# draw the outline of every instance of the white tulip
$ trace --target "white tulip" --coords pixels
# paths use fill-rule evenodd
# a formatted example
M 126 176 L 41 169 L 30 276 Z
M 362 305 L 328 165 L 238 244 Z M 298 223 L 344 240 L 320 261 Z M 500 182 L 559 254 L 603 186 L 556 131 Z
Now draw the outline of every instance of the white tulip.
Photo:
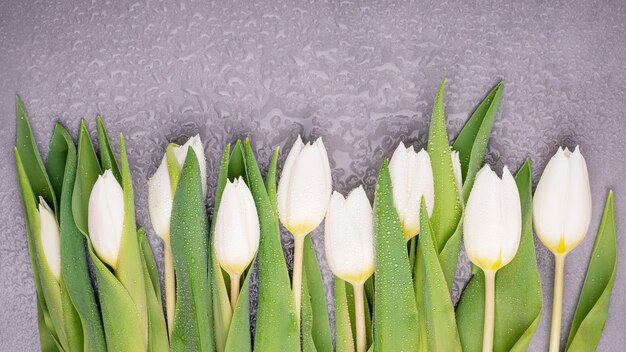
M 459 152 L 457 151 L 451 151 L 452 164 L 455 178 L 455 180 L 457 187 L 458 196 L 462 204 L 463 196 L 463 189 L 462 174 L 462 170 L 460 161 Z
M 325 245 L 326 257 L 329 267 L 335 275 L 345 281 L 355 284 L 362 284 L 373 274 L 375 265 L 372 208 L 363 188 L 361 185 L 355 189 L 345 199 L 338 191 L 332 194 L 325 222 Z
M 232 182 L 228 181 L 224 189 L 217 214 L 215 228 L 215 247 L 217 259 L 221 267 L 231 275 L 241 275 L 253 259 L 259 247 L 260 233 L 259 221 L 255 203 L 251 192 L 241 177 Z
M 419 215 L 422 196 L 425 198 L 427 210 L 429 217 L 432 212 L 434 205 L 434 185 L 431 161 L 428 152 L 423 149 L 416 154 L 413 147 L 406 148 L 403 142 L 400 142 L 393 155 L 389 163 L 389 170 L 392 183 L 394 204 L 402 224 L 406 241 L 417 235 L 420 231 L 420 222 Z
M 478 173 L 466 206 L 463 226 L 465 247 L 469 258 L 474 264 L 486 271 L 496 271 L 510 262 L 518 251 L 521 233 L 521 205 L 517 186 L 513 177 L 506 166 L 502 170 L 502 180 L 490 169 L 489 165 L 485 165 Z
M 121 242 L 124 220 L 124 197 L 122 188 L 110 170 L 106 170 L 103 175 L 100 175 L 94 185 L 90 195 L 88 206 L 88 223 L 89 235 L 95 251 L 100 259 L 115 269 L 117 265 L 118 256 Z
M 305 236 L 319 226 L 325 215 L 332 190 L 332 184 L 330 168 L 327 153 L 321 138 L 312 143 L 303 144 L 299 135 L 286 159 L 278 186 L 277 200 L 278 204 L 278 214 L 282 224 L 295 236 Z
M 42 197 L 39 197 L 39 205 L 38 209 L 40 224 L 40 234 L 44 253 L 48 266 L 58 282 L 60 278 L 61 272 L 60 243 L 60 239 L 59 226 L 53 212 Z
M 556 254 L 566 254 L 574 248 L 584 239 L 590 224 L 592 209 L 591 191 L 586 163 L 577 146 L 574 152 L 560 148 L 548 163 L 537 185 L 533 200 L 533 211 L 534 227 L 538 237 L 546 247 Z
M 191 146 L 195 153 L 200 167 L 203 195 L 206 199 L 207 194 L 206 165 L 204 150 L 200 137 L 197 135 L 190 138 L 186 143 L 181 146 L 173 145 L 172 150 L 175 156 L 177 163 L 177 170 L 170 170 L 167 161 L 167 155 L 163 156 L 161 163 L 154 174 L 148 181 L 148 205 L 151 222 L 157 235 L 165 241 L 169 241 L 170 227 L 170 223 L 175 186 L 171 184 L 171 179 L 170 175 L 174 172 L 178 172 L 182 167 L 186 158 L 188 149 Z

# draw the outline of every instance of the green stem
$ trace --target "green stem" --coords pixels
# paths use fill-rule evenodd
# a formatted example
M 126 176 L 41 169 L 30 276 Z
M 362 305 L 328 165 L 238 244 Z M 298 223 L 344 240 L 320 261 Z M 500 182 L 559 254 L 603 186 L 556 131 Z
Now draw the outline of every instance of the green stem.
M 164 243 L 164 270 L 165 292 L 166 306 L 167 320 L 168 332 L 170 339 L 172 333 L 174 320 L 175 308 L 175 277 L 171 244 L 170 240 L 166 240 Z
M 485 277 L 485 303 L 483 341 L 483 345 L 482 352 L 492 352 L 493 350 L 494 327 L 495 313 L 495 279 L 496 271 L 484 271 Z
M 294 236 L 294 247 L 293 278 L 292 287 L 294 295 L 295 302 L 296 314 L 298 322 L 300 321 L 301 307 L 301 298 L 302 278 L 303 256 L 304 246 L 304 242 L 305 236 L 297 235 L 299 236 Z
M 234 314 L 240 290 L 240 279 L 241 275 L 235 274 L 229 274 L 230 276 L 230 299 L 231 307 Z
M 357 352 L 366 352 L 367 350 L 366 330 L 365 319 L 364 302 L 364 298 L 363 283 L 359 283 L 357 284 L 353 284 L 354 296 L 355 312 L 356 330 Z
M 560 334 L 561 328 L 562 306 L 563 286 L 564 274 L 565 254 L 555 254 L 555 265 L 554 288 L 553 299 L 552 320 L 549 352 L 558 352 L 560 347 Z

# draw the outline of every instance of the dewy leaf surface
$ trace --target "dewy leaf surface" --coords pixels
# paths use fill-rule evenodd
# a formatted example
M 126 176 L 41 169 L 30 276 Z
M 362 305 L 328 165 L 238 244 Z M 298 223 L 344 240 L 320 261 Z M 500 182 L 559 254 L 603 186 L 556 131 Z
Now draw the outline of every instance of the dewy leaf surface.
M 248 185 L 253 195 L 259 216 L 261 236 L 259 249 L 257 257 L 259 284 L 259 296 L 254 346 L 255 351 L 296 351 L 300 349 L 298 323 L 296 317 L 295 306 L 285 259 L 281 245 L 278 220 L 275 204 L 271 199 L 270 194 L 276 194 L 270 190 L 276 188 L 269 181 L 267 190 L 249 142 L 245 141 L 244 154 L 247 171 Z M 274 160 L 268 174 L 268 180 L 275 180 L 275 164 Z
M 76 176 L 77 157 L 76 148 L 69 133 L 59 124 L 57 124 L 50 145 L 46 166 L 59 200 L 61 249 L 61 268 L 64 288 L 71 299 L 71 302 L 79 315 L 84 337 L 84 349 L 91 351 L 106 351 L 106 345 L 102 320 L 89 273 L 85 248 L 86 240 L 75 225 L 72 213 L 72 194 Z
M 517 173 L 515 178 L 520 196 L 522 215 L 522 232 L 518 252 L 512 261 L 496 273 L 494 351 L 526 351 L 539 322 L 542 310 L 542 292 L 540 279 L 537 267 L 535 250 L 532 229 L 532 194 L 531 169 L 530 162 L 526 161 Z M 482 270 L 473 276 L 463 292 L 457 307 L 457 322 L 462 344 L 464 351 L 481 351 L 483 333 L 485 289 L 484 275 Z
M 376 253 L 375 287 L 373 334 L 373 351 L 415 351 L 418 347 L 418 322 L 417 310 L 406 246 L 400 221 L 394 206 L 392 192 L 391 180 L 388 167 L 388 161 L 384 161 L 379 176 L 374 203 L 375 243 Z
M 613 193 L 609 192 L 598 234 L 596 238 L 589 265 L 570 331 L 566 348 L 567 351 L 595 350 L 599 341 L 606 322 L 612 289 L 615 279 L 617 267 L 617 249 L 615 215 Z
M 211 302 L 211 289 L 208 266 L 208 237 L 209 227 L 202 190 L 198 160 L 192 148 L 189 147 L 174 199 L 170 229 L 171 233 L 171 241 L 176 277 L 176 307 L 171 342 L 172 351 L 212 351 L 215 347 L 214 341 Z

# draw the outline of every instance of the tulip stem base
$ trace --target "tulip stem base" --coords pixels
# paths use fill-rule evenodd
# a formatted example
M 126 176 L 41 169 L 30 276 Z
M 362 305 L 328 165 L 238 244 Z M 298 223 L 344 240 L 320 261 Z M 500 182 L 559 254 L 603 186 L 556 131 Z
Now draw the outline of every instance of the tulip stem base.
M 165 292 L 167 320 L 168 333 L 170 338 L 173 330 L 174 317 L 175 309 L 175 277 L 173 259 L 171 244 L 169 240 L 165 240 L 164 243 L 164 270 Z
M 493 350 L 494 329 L 495 311 L 495 279 L 496 271 L 484 271 L 485 279 L 485 303 L 484 320 L 483 343 L 482 352 L 492 352 Z
M 230 276 L 230 298 L 231 308 L 234 313 L 236 306 L 237 303 L 240 290 L 240 281 L 241 275 L 235 274 L 229 274 Z
M 357 284 L 353 284 L 354 295 L 355 313 L 356 330 L 357 352 L 367 352 L 366 327 L 365 323 L 364 300 L 364 290 L 363 283 L 359 283 Z
M 298 322 L 300 322 L 301 306 L 302 273 L 303 263 L 304 242 L 305 236 L 299 236 L 294 236 L 294 260 L 293 264 L 292 285 L 292 289 L 294 294 L 296 314 Z
M 564 274 L 565 254 L 555 254 L 555 265 L 554 286 L 551 330 L 549 350 L 551 352 L 558 352 L 560 347 L 561 318 L 562 316 L 562 304 L 563 290 Z

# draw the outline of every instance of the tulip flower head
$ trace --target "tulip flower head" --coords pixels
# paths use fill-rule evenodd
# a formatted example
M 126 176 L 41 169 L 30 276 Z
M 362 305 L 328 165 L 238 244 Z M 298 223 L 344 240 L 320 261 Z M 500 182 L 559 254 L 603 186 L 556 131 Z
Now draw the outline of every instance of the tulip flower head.
M 521 205 L 517 186 L 513 177 L 506 166 L 504 166 L 501 179 L 490 169 L 489 165 L 485 165 L 478 173 L 466 206 L 463 226 L 465 247 L 470 261 L 485 271 L 494 272 L 509 263 L 514 257 L 518 249 L 521 235 Z
M 100 259 L 115 269 L 117 265 L 117 261 L 122 237 L 125 211 L 124 204 L 124 197 L 122 188 L 110 170 L 106 170 L 103 175 L 100 175 L 94 185 L 90 195 L 88 206 L 88 223 L 89 235 L 95 251 Z
M 403 142 L 400 142 L 393 155 L 389 163 L 389 170 L 392 183 L 394 204 L 402 224 L 406 241 L 417 235 L 420 231 L 420 222 L 419 215 L 421 202 L 421 198 L 424 197 L 426 202 L 427 211 L 430 217 L 434 206 L 434 185 L 431 161 L 428 152 L 422 149 L 420 152 L 416 153 L 413 147 L 406 148 Z
M 252 261 L 259 247 L 260 233 L 260 226 L 255 203 L 252 194 L 243 179 L 240 177 L 232 182 L 228 181 L 225 186 L 217 213 L 215 229 L 215 247 L 217 259 L 221 267 L 231 275 L 241 275 Z
M 577 246 L 584 238 L 589 227 L 592 213 L 592 205 L 590 185 L 586 163 L 578 147 L 572 153 L 566 148 L 560 148 L 548 163 L 537 185 L 533 200 L 533 213 L 534 227 L 538 237 L 546 247 L 556 254 L 566 254 Z
M 278 186 L 277 198 L 278 206 L 278 213 L 281 223 L 295 236 L 305 236 L 319 226 L 325 215 L 332 189 L 332 182 L 329 161 L 322 139 L 318 138 L 314 143 L 303 144 L 299 135 L 286 159 Z
M 206 162 L 203 145 L 199 135 L 192 137 L 184 144 L 180 146 L 176 145 L 171 145 L 172 150 L 175 157 L 176 163 L 168 163 L 167 154 L 163 156 L 161 163 L 152 177 L 148 180 L 148 190 L 149 210 L 151 221 L 157 235 L 164 240 L 169 240 L 170 227 L 170 223 L 173 201 L 176 185 L 172 185 L 172 175 L 179 172 L 183 165 L 186 158 L 189 147 L 193 149 L 199 163 L 201 175 L 203 196 L 206 198 L 208 189 L 206 178 Z M 171 169 L 176 167 L 176 171 Z
M 60 239 L 59 226 L 53 212 L 43 198 L 39 196 L 39 205 L 38 209 L 40 224 L 40 234 L 44 253 L 48 266 L 55 277 L 59 281 L 61 273 L 60 252 Z
M 345 199 L 339 192 L 333 192 L 326 217 L 325 224 L 325 244 L 326 258 L 330 268 L 336 276 L 354 285 L 362 284 L 374 273 L 375 265 L 372 207 L 362 186 L 355 189 Z

